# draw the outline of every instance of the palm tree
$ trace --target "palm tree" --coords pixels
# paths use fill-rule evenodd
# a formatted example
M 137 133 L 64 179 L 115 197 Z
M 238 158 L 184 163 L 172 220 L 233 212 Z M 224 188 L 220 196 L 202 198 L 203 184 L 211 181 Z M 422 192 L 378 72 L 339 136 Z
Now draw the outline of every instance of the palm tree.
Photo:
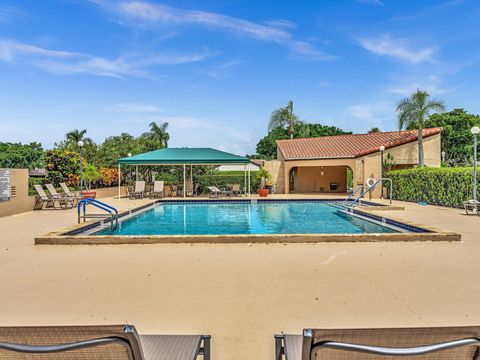
M 66 134 L 66 142 L 71 144 L 75 147 L 77 147 L 78 141 L 82 141 L 86 144 L 92 143 L 93 141 L 89 138 L 84 136 L 87 132 L 87 130 L 86 129 L 80 130 L 76 129 L 71 131 Z
M 401 100 L 398 104 L 396 110 L 399 114 L 399 129 L 408 128 L 418 128 L 418 140 L 419 162 L 420 167 L 424 166 L 423 135 L 423 129 L 426 121 L 431 112 L 440 112 L 446 110 L 446 106 L 443 100 L 433 99 L 429 100 L 430 96 L 428 92 L 417 89 L 417 91 L 410 96 Z
M 299 120 L 298 116 L 293 113 L 293 102 L 289 101 L 286 107 L 282 107 L 278 109 L 273 111 L 270 117 L 268 128 L 269 132 L 276 128 L 282 128 L 287 127 L 291 139 L 293 139 L 294 133 L 294 125 L 303 123 Z
M 154 122 L 149 123 L 150 129 L 150 137 L 157 140 L 159 142 L 162 147 L 168 147 L 168 142 L 170 138 L 169 134 L 167 131 L 169 124 L 168 122 L 158 123 Z

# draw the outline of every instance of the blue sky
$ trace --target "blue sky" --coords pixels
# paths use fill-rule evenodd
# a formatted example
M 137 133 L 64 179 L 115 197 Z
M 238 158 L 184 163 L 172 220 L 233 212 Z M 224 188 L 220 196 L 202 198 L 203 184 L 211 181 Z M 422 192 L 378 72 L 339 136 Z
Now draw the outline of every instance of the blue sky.
M 253 153 L 258 139 L 264 136 L 271 111 L 293 99 L 296 113 L 305 121 L 333 125 L 355 132 L 364 132 L 375 125 L 389 131 L 397 128 L 395 103 L 419 87 L 446 101 L 448 108 L 464 107 L 469 112 L 480 113 L 479 91 L 480 75 L 480 2 L 476 0 L 345 0 L 301 1 L 179 0 L 175 1 L 105 0 L 18 0 L 0 2 L 0 141 L 39 141 L 49 148 L 73 128 L 85 128 L 96 142 L 125 131 L 137 135 L 146 131 L 151 120 L 170 122 L 171 146 L 210 146 L 241 154 Z

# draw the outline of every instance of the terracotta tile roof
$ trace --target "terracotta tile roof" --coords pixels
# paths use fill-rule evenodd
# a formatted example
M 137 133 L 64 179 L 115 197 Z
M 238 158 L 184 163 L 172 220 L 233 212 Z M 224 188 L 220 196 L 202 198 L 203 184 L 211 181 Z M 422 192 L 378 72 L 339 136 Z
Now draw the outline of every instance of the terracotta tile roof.
M 350 158 L 362 156 L 377 152 L 382 144 L 387 149 L 418 140 L 418 130 L 407 130 L 405 131 L 384 132 L 376 133 L 329 136 L 310 138 L 303 138 L 287 140 L 277 140 L 278 149 L 286 160 L 303 159 L 340 158 Z M 442 128 L 429 128 L 423 130 L 423 136 L 424 138 L 441 133 Z

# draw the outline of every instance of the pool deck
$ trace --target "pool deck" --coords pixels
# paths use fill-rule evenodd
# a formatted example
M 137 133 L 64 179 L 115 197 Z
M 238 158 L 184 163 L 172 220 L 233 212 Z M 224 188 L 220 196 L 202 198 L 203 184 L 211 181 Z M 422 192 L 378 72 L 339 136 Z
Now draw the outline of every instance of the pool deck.
M 461 242 L 413 242 L 270 244 L 169 244 L 107 246 L 50 246 L 34 245 L 34 237 L 69 226 L 77 220 L 75 210 L 52 210 L 31 212 L 0 218 L 0 270 L 3 276 L 0 285 L 1 325 L 92 324 L 129 323 L 136 325 L 140 333 L 179 334 L 212 334 L 213 359 L 274 359 L 273 334 L 281 332 L 300 333 L 303 327 L 354 327 L 480 325 L 480 309 L 478 302 L 480 295 L 480 216 L 465 216 L 462 210 L 395 202 L 406 211 L 379 211 L 375 213 L 400 220 L 426 224 L 462 234 Z M 124 210 L 136 207 L 149 200 L 107 199 L 107 202 Z

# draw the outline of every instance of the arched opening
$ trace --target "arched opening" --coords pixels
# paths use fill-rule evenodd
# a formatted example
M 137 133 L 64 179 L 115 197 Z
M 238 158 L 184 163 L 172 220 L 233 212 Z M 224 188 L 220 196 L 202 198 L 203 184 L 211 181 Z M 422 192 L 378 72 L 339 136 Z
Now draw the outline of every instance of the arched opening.
M 295 192 L 298 174 L 298 168 L 296 167 L 292 167 L 294 168 L 290 169 L 289 176 L 289 185 L 288 183 L 289 188 L 289 192 Z

